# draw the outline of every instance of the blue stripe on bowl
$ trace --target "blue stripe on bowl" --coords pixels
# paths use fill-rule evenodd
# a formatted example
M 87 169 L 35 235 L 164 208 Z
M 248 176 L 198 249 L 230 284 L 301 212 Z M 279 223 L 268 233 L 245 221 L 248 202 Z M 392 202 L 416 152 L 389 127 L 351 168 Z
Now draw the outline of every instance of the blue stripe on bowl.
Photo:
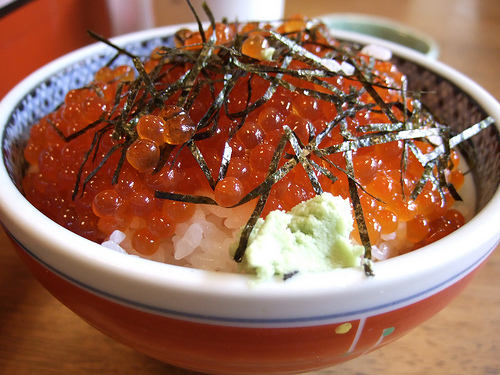
M 421 300 L 422 296 L 429 295 L 452 284 L 465 276 L 481 264 L 491 253 L 496 248 L 493 247 L 472 264 L 445 280 L 418 293 L 386 303 L 374 306 L 366 309 L 354 310 L 346 312 L 321 315 L 289 318 L 243 318 L 227 316 L 209 315 L 168 309 L 142 303 L 118 296 L 96 288 L 80 281 L 53 267 L 41 259 L 27 248 L 4 227 L 7 232 L 25 252 L 39 263 L 60 277 L 85 290 L 106 299 L 140 310 L 151 313 L 187 320 L 193 320 L 208 324 L 241 324 L 269 326 L 297 324 L 304 325 L 313 325 L 328 324 L 334 321 L 351 320 L 355 317 L 366 316 L 373 316 L 384 312 L 395 306 L 402 307 Z

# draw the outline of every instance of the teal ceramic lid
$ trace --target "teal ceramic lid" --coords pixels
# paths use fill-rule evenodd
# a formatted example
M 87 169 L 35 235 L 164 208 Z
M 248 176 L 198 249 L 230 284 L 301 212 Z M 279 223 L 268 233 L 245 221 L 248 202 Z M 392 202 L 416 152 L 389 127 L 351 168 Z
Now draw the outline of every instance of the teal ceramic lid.
M 430 37 L 421 32 L 403 24 L 385 18 L 367 15 L 350 13 L 334 13 L 318 17 L 331 29 L 340 30 L 351 31 L 372 36 L 383 39 L 408 47 L 428 56 L 436 60 L 439 54 L 439 49 L 435 41 Z

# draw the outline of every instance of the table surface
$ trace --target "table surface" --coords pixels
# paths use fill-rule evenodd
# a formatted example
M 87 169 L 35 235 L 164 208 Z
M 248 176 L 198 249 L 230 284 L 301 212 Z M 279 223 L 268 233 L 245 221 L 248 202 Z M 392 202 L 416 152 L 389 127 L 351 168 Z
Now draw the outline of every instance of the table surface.
M 23 266 L 15 254 L 4 232 L 0 230 L 0 373 L 20 375 L 117 373 L 122 374 L 191 374 L 195 373 L 160 363 L 111 340 L 85 323 L 46 292 Z M 477 276 L 464 292 L 443 311 L 399 340 L 368 355 L 313 374 L 500 374 L 500 249 L 497 249 Z M 500 3 L 496 0 L 369 0 L 330 0 L 318 1 L 286 0 L 285 16 L 300 13 L 314 16 L 335 12 L 360 12 L 387 17 L 421 30 L 435 39 L 440 47 L 440 60 L 464 73 L 480 84 L 495 97 L 500 99 L 500 74 L 496 71 L 500 65 Z

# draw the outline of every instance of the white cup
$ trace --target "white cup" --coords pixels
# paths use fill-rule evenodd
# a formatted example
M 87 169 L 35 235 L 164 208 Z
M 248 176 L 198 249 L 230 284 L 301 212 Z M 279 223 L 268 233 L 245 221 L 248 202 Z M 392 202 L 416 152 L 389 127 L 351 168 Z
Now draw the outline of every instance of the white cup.
M 159 26 L 184 23 L 195 22 L 195 17 L 186 0 L 107 0 L 108 9 L 110 14 L 113 35 L 118 35 Z M 237 20 L 241 22 L 257 20 L 262 21 L 272 21 L 282 19 L 284 15 L 285 0 L 191 0 L 191 4 L 202 21 L 208 21 L 208 18 L 201 4 L 205 1 L 213 14 L 216 21 L 221 21 L 225 16 L 230 22 Z
M 205 1 L 213 14 L 216 21 L 221 21 L 225 16 L 230 22 L 237 20 L 242 22 L 255 20 L 270 21 L 282 19 L 284 14 L 285 0 L 191 0 L 191 4 L 202 21 L 207 21 L 208 19 L 202 7 L 202 3 Z M 157 25 L 164 25 L 177 23 L 192 22 L 196 20 L 185 0 L 160 0 L 153 3 Z

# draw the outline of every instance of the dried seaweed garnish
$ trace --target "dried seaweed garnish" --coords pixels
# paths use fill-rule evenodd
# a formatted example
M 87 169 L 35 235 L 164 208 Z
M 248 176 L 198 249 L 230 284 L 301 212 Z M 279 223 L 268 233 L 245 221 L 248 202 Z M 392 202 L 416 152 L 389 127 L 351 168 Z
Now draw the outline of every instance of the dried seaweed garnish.
M 194 141 L 190 139 L 186 144 L 198 163 L 201 169 L 208 181 L 213 190 L 214 187 L 215 189 L 215 181 L 213 178 L 212 173 L 203 156 L 201 152 Z
M 446 151 L 446 147 L 453 148 L 477 134 L 491 125 L 496 121 L 490 116 L 482 120 L 477 123 L 472 125 L 460 133 L 454 136 L 449 140 L 448 145 L 441 145 L 437 147 L 431 152 L 425 156 L 427 160 L 435 159 L 439 155 Z
M 284 274 L 282 278 L 283 278 L 283 281 L 286 281 L 299 273 L 299 271 L 297 270 L 295 270 Z
M 271 190 L 272 183 L 268 183 L 265 189 L 260 194 L 255 208 L 246 224 L 243 228 L 240 236 L 239 243 L 233 258 L 237 262 L 241 262 L 243 258 L 248 243 L 249 237 L 258 219 L 261 215 Z M 266 182 L 270 182 L 274 180 L 274 176 L 277 170 L 279 161 L 285 145 L 285 139 L 283 136 L 279 143 L 271 161 Z
M 161 170 L 165 165 L 166 164 L 171 153 L 174 149 L 176 145 L 172 145 L 165 143 L 164 145 L 160 146 L 160 158 L 158 163 L 153 172 L 155 174 L 161 171 Z
M 218 205 L 214 200 L 210 198 L 205 196 L 194 195 L 182 194 L 169 192 L 159 191 L 155 191 L 155 197 L 162 199 L 164 199 L 181 202 L 188 203 L 197 204 Z
M 228 142 L 224 142 L 224 148 L 222 156 L 221 163 L 218 175 L 217 182 L 225 178 L 229 165 L 229 163 L 231 159 L 232 149 Z
M 91 31 L 91 36 L 115 49 L 116 53 L 109 62 L 110 67 L 118 56 L 128 56 L 137 70 L 137 77 L 130 82 L 121 82 L 118 87 L 113 107 L 109 113 L 80 131 L 62 138 L 66 140 L 75 139 L 91 129 L 102 126 L 97 132 L 80 168 L 73 196 L 83 192 L 85 186 L 106 163 L 115 151 L 121 153 L 112 181 L 116 184 L 128 148 L 138 136 L 135 127 L 140 116 L 162 109 L 166 101 L 177 96 L 176 103 L 189 113 L 205 88 L 209 88 L 211 99 L 209 107 L 198 122 L 196 133 L 181 146 L 162 145 L 160 161 L 152 173 L 158 173 L 164 168 L 173 168 L 181 151 L 186 148 L 190 151 L 211 188 L 225 177 L 232 158 L 231 139 L 245 123 L 248 116 L 271 99 L 278 88 L 334 104 L 338 114 L 317 134 L 310 128 L 309 139 L 303 143 L 288 126 L 284 126 L 284 133 L 275 151 L 266 176 L 262 182 L 240 200 L 235 207 L 257 199 L 256 206 L 241 234 L 234 260 L 238 262 L 243 259 L 249 236 L 256 222 L 261 215 L 273 186 L 297 166 L 303 167 L 314 191 L 321 195 L 323 188 L 318 180 L 320 175 L 326 176 L 334 185 L 339 179 L 332 169 L 347 176 L 350 197 L 362 244 L 366 248 L 362 265 L 367 275 L 373 275 L 371 259 L 371 246 L 359 194 L 365 189 L 357 180 L 353 166 L 353 153 L 363 148 L 386 143 L 402 141 L 404 146 L 401 158 L 401 179 L 403 181 L 408 157 L 413 156 L 423 165 L 423 172 L 409 198 L 416 199 L 428 181 L 443 195 L 447 190 L 454 198 L 460 199 L 454 187 L 446 182 L 445 171 L 449 163 L 450 150 L 493 123 L 493 118 L 487 118 L 458 135 L 451 135 L 448 126 L 442 125 L 423 109 L 416 94 L 409 111 L 407 104 L 409 94 L 404 79 L 402 87 L 391 87 L 374 72 L 374 58 L 364 59 L 359 57 L 360 46 L 355 43 L 343 42 L 333 45 L 325 44 L 326 27 L 319 22 L 308 21 L 302 30 L 285 35 L 267 27 L 259 29 L 267 35 L 270 44 L 275 50 L 272 64 L 264 64 L 241 54 L 241 45 L 249 34 L 236 34 L 234 40 L 220 45 L 216 33 L 207 35 L 198 16 L 188 1 L 196 19 L 202 42 L 188 49 L 181 46 L 192 32 L 181 29 L 176 35 L 177 47 L 163 46 L 157 52 L 158 65 L 149 73 L 145 70 L 144 60 Z M 222 158 L 217 171 L 209 168 L 198 142 L 213 137 L 219 129 L 219 118 L 222 113 L 238 125 L 230 129 L 227 140 L 223 143 Z M 83 172 L 87 163 L 97 155 L 101 138 L 110 130 L 117 141 L 91 173 L 82 180 Z M 157 190 L 155 197 L 188 203 L 213 205 L 218 203 L 210 197 Z M 349 131 L 346 121 L 363 112 L 372 112 L 385 115 L 388 121 L 357 127 L 355 133 Z M 232 92 L 241 79 L 247 81 L 246 102 L 242 108 L 232 112 L 228 104 Z M 344 140 L 329 147 L 321 147 L 322 141 L 338 128 Z M 253 93 L 253 81 L 258 78 L 268 82 L 266 93 L 255 99 Z M 377 89 L 400 91 L 400 99 L 394 102 L 384 102 Z M 166 84 L 161 80 L 171 70 L 179 67 L 186 71 L 176 81 Z M 419 141 L 432 142 L 439 140 L 432 152 L 423 154 L 414 142 Z M 327 80 L 339 76 L 353 85 L 344 92 Z M 328 156 L 342 154 L 346 164 L 345 170 L 334 164 Z M 327 52 L 322 58 L 309 51 L 313 47 L 324 48 Z M 204 4 L 203 8 L 214 31 L 215 21 L 208 7 Z M 298 61 L 306 65 L 299 69 L 290 68 L 292 61 Z M 288 144 L 293 153 L 283 152 Z M 121 110 L 120 103 L 125 103 Z
M 242 198 L 238 205 L 244 204 L 252 200 L 261 195 L 268 193 L 274 184 L 280 180 L 297 165 L 299 159 L 295 158 L 285 163 L 282 167 L 278 169 L 278 165 L 279 161 L 282 156 L 286 143 L 286 137 L 287 136 L 283 135 L 278 144 L 271 160 L 269 170 L 265 180 Z
M 298 161 L 303 167 L 310 181 L 312 186 L 315 193 L 319 195 L 323 193 L 323 189 L 313 168 L 308 157 L 311 151 L 300 146 L 300 141 L 289 127 L 285 125 L 284 130 L 293 149 L 297 157 Z
M 260 195 L 257 201 L 256 206 L 249 219 L 243 228 L 241 232 L 238 246 L 233 257 L 234 260 L 238 263 L 242 261 L 248 243 L 249 237 L 257 221 L 260 217 L 270 193 L 270 190 L 268 190 Z
M 346 151 L 344 154 L 344 158 L 346 162 L 346 171 L 348 176 L 352 176 L 348 179 L 349 191 L 351 199 L 351 202 L 354 212 L 355 219 L 358 226 L 358 230 L 361 241 L 364 248 L 364 254 L 363 258 L 370 260 L 371 258 L 371 243 L 366 224 L 365 218 L 358 191 L 358 188 L 353 177 L 354 175 L 353 158 L 352 151 Z M 366 276 L 373 276 L 374 273 L 370 263 L 365 262 L 363 265 Z

